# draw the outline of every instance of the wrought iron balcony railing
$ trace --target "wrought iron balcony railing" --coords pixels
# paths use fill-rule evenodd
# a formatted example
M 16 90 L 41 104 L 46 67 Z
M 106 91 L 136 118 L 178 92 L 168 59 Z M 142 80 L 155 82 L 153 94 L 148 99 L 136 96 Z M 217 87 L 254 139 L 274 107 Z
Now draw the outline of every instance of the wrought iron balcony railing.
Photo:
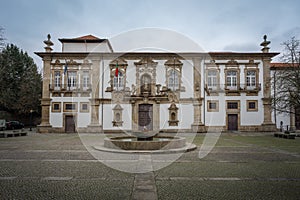
M 205 86 L 205 90 L 208 92 L 227 92 L 225 91 L 234 92 L 257 92 L 261 90 L 261 84 L 259 83 L 255 85 L 241 84 L 234 85 L 220 84 L 216 84 L 212 86 L 210 86 L 206 84 Z
M 49 91 L 53 92 L 57 91 L 58 92 L 66 92 L 64 91 L 71 92 L 90 92 L 92 90 L 91 85 L 91 84 L 86 85 L 82 84 L 78 84 L 74 86 L 67 84 L 57 85 L 53 84 L 49 84 Z

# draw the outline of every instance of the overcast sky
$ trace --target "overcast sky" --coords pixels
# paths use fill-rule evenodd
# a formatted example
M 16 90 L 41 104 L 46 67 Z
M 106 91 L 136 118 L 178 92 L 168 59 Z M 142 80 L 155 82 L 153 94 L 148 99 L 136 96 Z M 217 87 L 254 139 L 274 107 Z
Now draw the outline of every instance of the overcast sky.
M 13 43 L 29 53 L 40 66 L 41 61 L 33 52 L 44 51 L 43 41 L 50 32 L 55 51 L 61 51 L 61 45 L 57 38 L 72 38 L 92 34 L 98 37 L 111 39 L 114 50 L 119 51 L 126 50 L 125 43 L 129 44 L 131 40 L 123 41 L 120 36 L 129 33 L 144 33 L 138 31 L 147 28 L 154 28 L 156 35 L 158 30 L 164 30 L 181 35 L 196 43 L 205 51 L 260 51 L 261 47 L 259 45 L 262 41 L 263 34 L 267 34 L 271 44 L 271 51 L 282 51 L 281 43 L 294 35 L 300 40 L 300 1 L 295 0 L 206 0 L 119 0 L 8 0 L 1 2 L 0 13 L 0 26 L 5 28 L 4 35 L 8 43 Z M 157 45 L 155 38 L 146 42 L 154 41 L 153 46 Z M 138 39 L 139 34 L 130 34 Z M 173 39 L 177 37 L 167 37 Z M 160 47 L 167 49 L 169 47 Z

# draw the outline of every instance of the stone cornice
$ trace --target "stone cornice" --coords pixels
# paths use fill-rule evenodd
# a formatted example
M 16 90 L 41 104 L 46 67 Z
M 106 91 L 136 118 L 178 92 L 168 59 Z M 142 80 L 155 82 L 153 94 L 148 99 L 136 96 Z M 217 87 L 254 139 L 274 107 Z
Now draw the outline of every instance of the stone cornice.
M 36 52 L 34 53 L 42 58 L 47 57 L 58 59 L 72 58 L 83 59 L 87 58 L 94 59 L 92 58 L 115 59 L 121 57 L 127 60 L 138 60 L 142 59 L 146 57 L 151 57 L 152 59 L 159 60 L 173 59 L 175 57 L 181 60 L 186 60 L 195 58 L 208 59 L 218 60 L 239 59 L 244 60 L 257 59 L 261 59 L 272 58 L 280 53 L 275 52 L 271 53 L 257 53 L 245 52 L 247 53 L 241 52 L 201 52 L 171 53 L 159 52 L 161 53 L 155 52 L 126 52 L 104 53 L 97 53 L 75 52 Z

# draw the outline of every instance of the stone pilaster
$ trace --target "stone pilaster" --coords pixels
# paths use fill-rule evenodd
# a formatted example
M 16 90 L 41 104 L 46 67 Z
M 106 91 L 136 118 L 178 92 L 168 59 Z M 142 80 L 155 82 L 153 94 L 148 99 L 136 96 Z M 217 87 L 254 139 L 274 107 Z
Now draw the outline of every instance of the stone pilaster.
M 203 61 L 199 58 L 194 58 L 193 61 L 193 85 L 193 90 L 195 102 L 193 103 L 194 109 L 194 121 L 192 125 L 191 126 L 192 131 L 195 132 L 206 132 L 204 124 L 203 125 L 201 116 L 202 110 L 202 105 L 201 90 L 202 85 L 201 84 L 201 61 Z
M 90 99 L 91 105 L 91 122 L 86 131 L 92 133 L 98 133 L 102 132 L 102 125 L 100 124 L 99 111 L 100 101 L 99 97 L 100 77 L 101 76 L 100 71 L 100 59 L 95 58 L 93 59 L 92 60 L 92 85 L 92 98 Z
M 159 101 L 156 101 L 156 104 L 153 104 L 153 130 L 158 132 L 160 128 L 160 105 Z
M 51 65 L 51 57 L 49 56 L 45 56 L 43 59 L 43 80 L 42 97 L 41 102 L 42 110 L 41 123 L 37 128 L 37 132 L 42 133 L 46 133 L 51 132 L 51 129 L 52 127 L 49 121 L 50 117 L 50 105 L 51 101 L 49 87 L 50 83 Z
M 138 105 L 135 100 L 131 100 L 130 103 L 131 103 L 132 111 L 132 131 L 138 131 Z
M 267 57 L 268 58 L 263 58 L 263 93 L 264 97 L 262 99 L 263 103 L 264 115 L 264 120 L 263 122 L 261 131 L 276 131 L 276 125 L 272 122 L 272 118 L 271 116 L 272 112 L 271 91 L 271 84 L 270 69 L 270 65 L 271 59 Z

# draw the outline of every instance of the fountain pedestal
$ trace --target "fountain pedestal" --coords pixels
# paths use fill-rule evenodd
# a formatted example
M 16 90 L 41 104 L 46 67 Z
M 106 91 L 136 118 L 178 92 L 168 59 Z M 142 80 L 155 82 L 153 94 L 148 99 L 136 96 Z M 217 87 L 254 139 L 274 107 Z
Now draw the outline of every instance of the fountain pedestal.
M 132 135 L 133 136 L 137 138 L 137 141 L 153 141 L 153 138 L 157 136 L 158 133 L 154 132 L 150 132 L 151 131 L 147 132 L 133 132 Z

